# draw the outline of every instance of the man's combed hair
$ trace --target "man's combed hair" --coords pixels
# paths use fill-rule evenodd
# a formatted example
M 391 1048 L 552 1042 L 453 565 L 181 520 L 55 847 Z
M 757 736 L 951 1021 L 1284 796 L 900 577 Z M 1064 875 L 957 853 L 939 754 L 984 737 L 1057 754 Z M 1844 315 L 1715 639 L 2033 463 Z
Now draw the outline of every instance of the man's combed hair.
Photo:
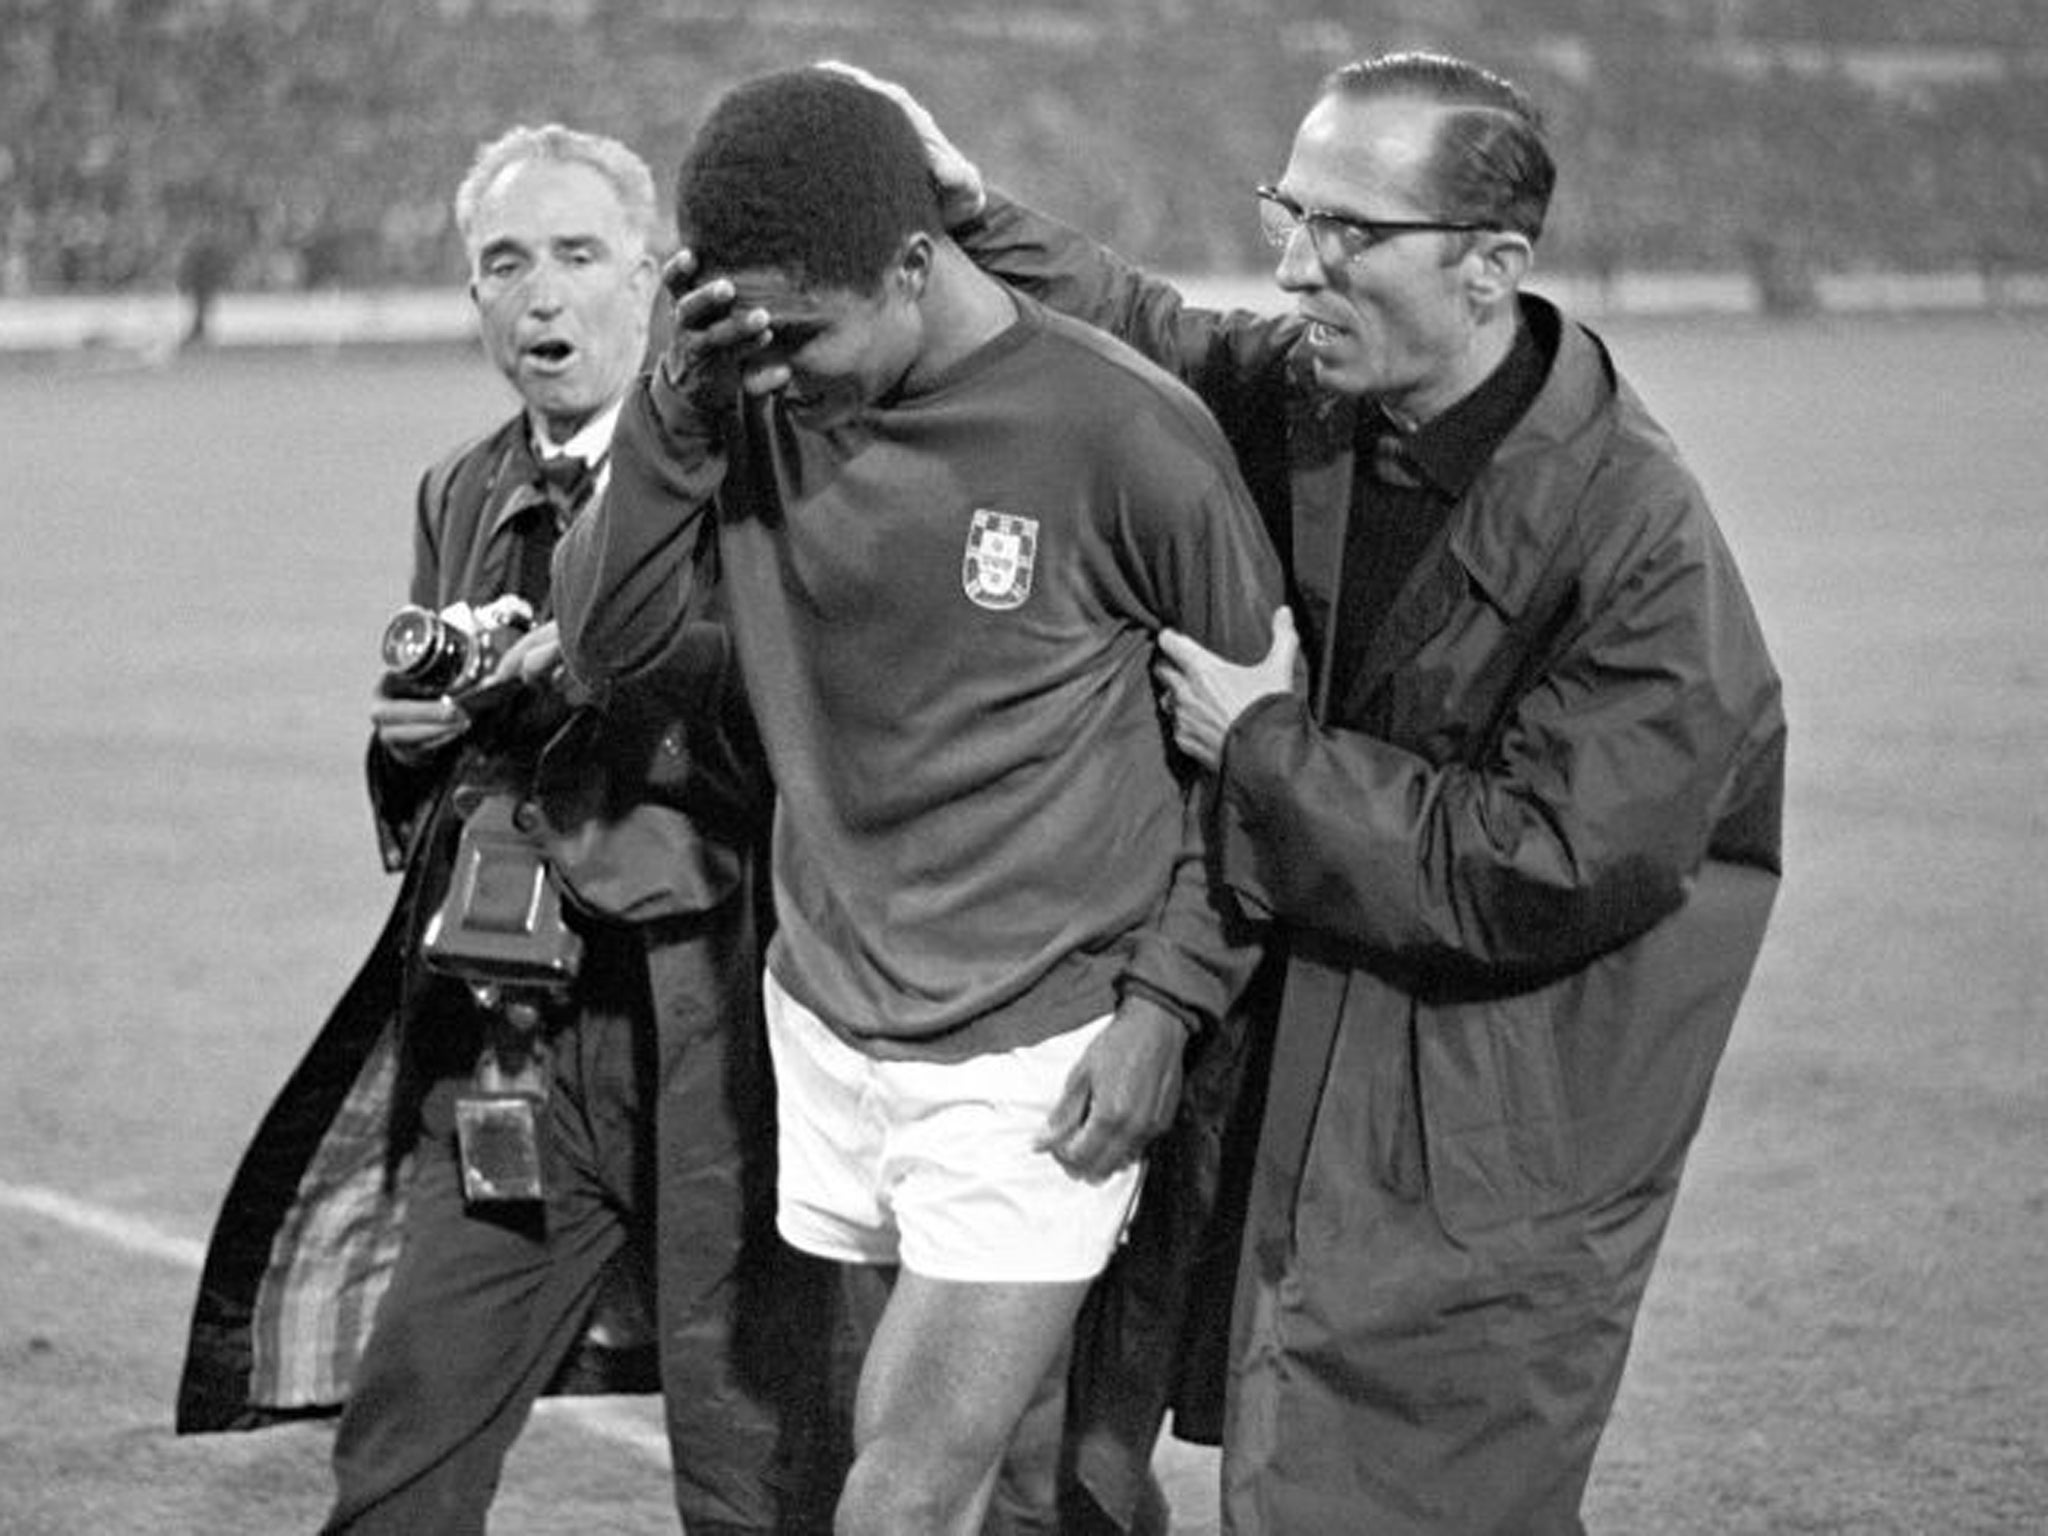
M 479 206 L 498 181 L 514 168 L 537 161 L 587 166 L 610 182 L 632 228 L 651 249 L 658 237 L 660 224 L 655 183 L 649 167 L 634 151 L 615 139 L 551 123 L 537 127 L 520 125 L 481 146 L 455 194 L 454 210 L 457 227 L 473 259 L 475 254 L 474 229 Z
M 1386 55 L 1345 65 L 1326 78 L 1323 94 L 1358 99 L 1410 96 L 1447 108 L 1427 171 L 1428 190 L 1439 202 L 1432 212 L 1436 217 L 1487 223 L 1524 234 L 1532 243 L 1540 237 L 1557 174 L 1538 109 L 1521 89 L 1498 74 L 1464 60 L 1421 51 Z
M 903 112 L 888 98 L 829 70 L 804 69 L 773 74 L 739 85 L 722 99 L 699 131 L 680 169 L 677 188 L 678 231 L 706 274 L 775 268 L 799 286 L 874 292 L 909 234 L 944 229 L 921 142 Z

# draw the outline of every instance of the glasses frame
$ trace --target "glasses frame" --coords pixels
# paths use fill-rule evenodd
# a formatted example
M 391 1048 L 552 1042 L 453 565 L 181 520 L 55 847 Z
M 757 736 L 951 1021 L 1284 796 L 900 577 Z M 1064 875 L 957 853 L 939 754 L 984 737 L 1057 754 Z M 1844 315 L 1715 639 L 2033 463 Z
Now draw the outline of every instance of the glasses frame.
M 1313 252 L 1326 266 L 1348 268 L 1375 247 L 1396 236 L 1409 233 L 1430 232 L 1459 233 L 1497 232 L 1503 227 L 1496 222 L 1432 220 L 1372 219 L 1325 210 L 1304 208 L 1270 184 L 1259 184 L 1252 189 L 1259 201 L 1280 211 L 1291 221 L 1284 231 L 1276 231 L 1262 214 L 1261 231 L 1270 246 L 1282 252 L 1289 248 L 1296 233 L 1307 230 Z

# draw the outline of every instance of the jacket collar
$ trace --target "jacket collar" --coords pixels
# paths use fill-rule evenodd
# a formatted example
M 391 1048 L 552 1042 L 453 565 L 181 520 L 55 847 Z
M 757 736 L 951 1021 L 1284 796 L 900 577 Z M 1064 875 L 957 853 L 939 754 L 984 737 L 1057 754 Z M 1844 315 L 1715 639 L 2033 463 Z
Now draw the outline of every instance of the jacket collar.
M 1542 385 L 1555 335 L 1540 340 L 1529 325 L 1517 322 L 1507 355 L 1473 391 L 1411 432 L 1401 433 L 1382 412 L 1379 418 L 1389 430 L 1398 432 L 1411 472 L 1451 503 L 1463 496 L 1518 421 L 1526 415 Z
M 500 432 L 484 500 L 487 521 L 486 542 L 490 542 L 534 508 L 548 509 L 547 497 L 538 485 L 539 463 L 524 415 Z
M 1534 402 L 1470 485 L 1396 600 L 1363 660 L 1357 683 L 1366 692 L 1440 628 L 1470 584 L 1510 620 L 1520 616 L 1570 524 L 1561 511 L 1579 500 L 1612 425 L 1616 385 L 1610 362 L 1597 339 L 1540 297 L 1522 296 L 1523 318 L 1553 354 L 1548 375 Z M 1292 420 L 1292 566 L 1310 632 L 1321 636 L 1320 678 L 1327 680 L 1343 547 L 1357 465 L 1354 449 L 1360 402 L 1316 388 L 1305 360 L 1297 354 Z M 1329 700 L 1321 698 L 1317 715 L 1327 719 Z
M 1617 384 L 1605 349 L 1589 331 L 1567 320 L 1545 299 L 1523 296 L 1525 322 L 1556 338 L 1549 375 L 1528 412 L 1509 432 L 1491 462 L 1476 477 L 1450 527 L 1450 551 L 1492 603 L 1510 618 L 1519 616 L 1571 523 L 1561 510 L 1579 503 L 1613 427 Z

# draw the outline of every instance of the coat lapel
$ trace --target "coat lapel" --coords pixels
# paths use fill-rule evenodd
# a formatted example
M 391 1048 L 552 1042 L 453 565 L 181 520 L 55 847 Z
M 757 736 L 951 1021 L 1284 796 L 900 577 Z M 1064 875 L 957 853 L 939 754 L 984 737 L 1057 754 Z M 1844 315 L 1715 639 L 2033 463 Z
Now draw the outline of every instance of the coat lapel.
M 1296 615 L 1313 665 L 1315 717 L 1326 718 L 1337 601 L 1355 465 L 1353 446 L 1357 409 L 1355 402 L 1319 388 L 1304 376 L 1290 392 L 1291 521 L 1289 563 L 1302 612 Z
M 1531 323 L 1557 336 L 1550 374 L 1536 400 L 1460 500 L 1394 600 L 1368 648 L 1346 700 L 1322 699 L 1317 718 L 1338 724 L 1369 719 L 1381 691 L 1475 595 L 1513 622 L 1525 611 L 1571 525 L 1557 509 L 1578 506 L 1598 455 L 1598 442 L 1577 440 L 1589 433 L 1604 433 L 1614 386 L 1604 353 L 1583 329 L 1563 324 L 1542 301 L 1524 300 Z M 1338 493 L 1338 545 L 1328 558 L 1333 577 L 1341 562 L 1342 508 L 1349 506 L 1351 459 L 1346 456 L 1346 479 Z
M 1330 701 L 1337 721 L 1356 721 L 1363 717 L 1374 697 L 1404 663 L 1414 656 L 1431 637 L 1439 633 L 1469 589 L 1466 569 L 1453 551 L 1449 522 L 1438 532 L 1393 602 L 1386 617 L 1370 641 L 1347 699 Z

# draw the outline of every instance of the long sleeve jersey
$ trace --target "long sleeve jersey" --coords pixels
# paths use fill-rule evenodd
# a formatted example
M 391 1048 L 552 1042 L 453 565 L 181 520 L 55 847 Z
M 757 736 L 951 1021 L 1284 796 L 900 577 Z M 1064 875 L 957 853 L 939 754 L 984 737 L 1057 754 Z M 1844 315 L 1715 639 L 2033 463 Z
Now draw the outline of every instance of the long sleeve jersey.
M 1107 1012 L 1134 987 L 1199 1023 L 1221 1013 L 1253 957 L 1209 888 L 1189 765 L 1177 759 L 1155 706 L 1150 674 L 1156 632 L 1170 626 L 1240 663 L 1263 653 L 1281 589 L 1277 562 L 1219 431 L 1190 391 L 1102 334 L 1021 300 L 1017 323 L 933 380 L 830 431 L 802 427 L 777 402 L 752 402 L 728 430 L 713 434 L 658 372 L 629 403 L 614 443 L 612 481 L 600 504 L 571 530 L 557 557 L 556 595 L 570 668 L 594 686 L 658 661 L 691 588 L 718 575 L 777 792 L 774 863 L 778 927 L 768 962 L 779 984 L 871 1054 L 955 1058 L 1047 1038 Z

